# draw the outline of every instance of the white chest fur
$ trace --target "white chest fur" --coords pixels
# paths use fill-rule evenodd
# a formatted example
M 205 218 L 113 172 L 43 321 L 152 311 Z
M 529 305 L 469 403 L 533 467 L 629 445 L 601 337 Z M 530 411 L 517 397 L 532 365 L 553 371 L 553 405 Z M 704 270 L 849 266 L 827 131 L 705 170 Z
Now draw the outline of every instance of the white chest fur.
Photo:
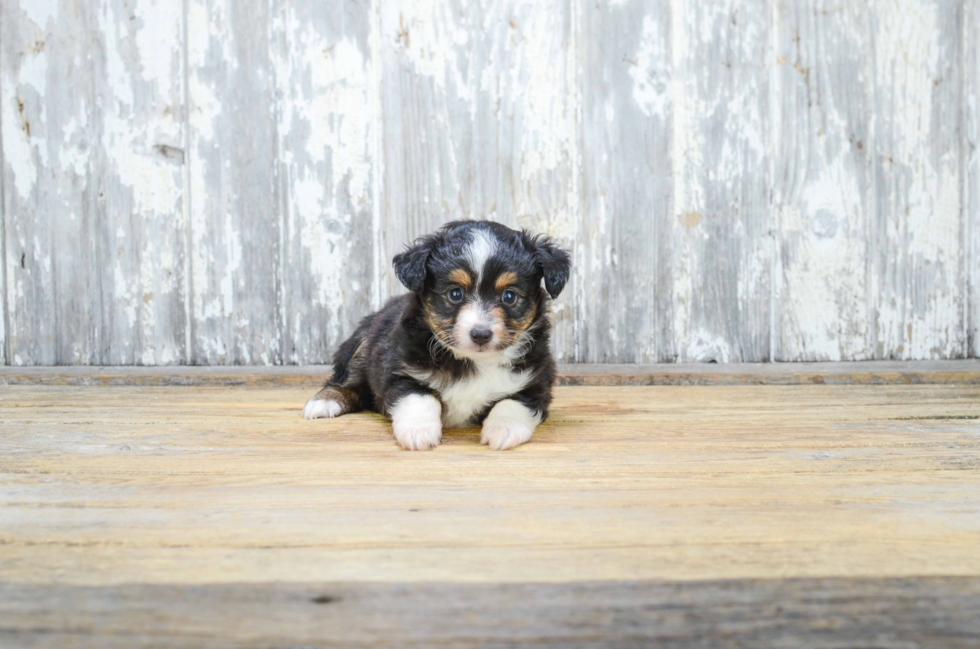
M 415 376 L 438 392 L 443 403 L 442 419 L 444 427 L 451 428 L 467 426 L 473 417 L 489 405 L 522 390 L 532 380 L 531 372 L 515 372 L 508 366 L 495 361 L 483 363 L 476 362 L 476 371 L 464 379 L 444 381 L 432 376 Z

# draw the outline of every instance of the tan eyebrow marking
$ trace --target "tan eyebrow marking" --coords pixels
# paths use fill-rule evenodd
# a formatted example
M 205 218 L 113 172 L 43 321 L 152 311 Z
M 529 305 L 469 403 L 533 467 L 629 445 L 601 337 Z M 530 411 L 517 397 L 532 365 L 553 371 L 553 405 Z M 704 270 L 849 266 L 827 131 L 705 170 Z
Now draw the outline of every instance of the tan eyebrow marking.
M 495 288 L 497 292 L 501 292 L 509 286 L 517 282 L 517 275 L 512 272 L 505 272 L 498 277 L 495 283 Z
M 448 279 L 453 282 L 460 285 L 463 288 L 468 290 L 472 284 L 472 279 L 468 272 L 458 268 L 451 271 L 448 275 Z

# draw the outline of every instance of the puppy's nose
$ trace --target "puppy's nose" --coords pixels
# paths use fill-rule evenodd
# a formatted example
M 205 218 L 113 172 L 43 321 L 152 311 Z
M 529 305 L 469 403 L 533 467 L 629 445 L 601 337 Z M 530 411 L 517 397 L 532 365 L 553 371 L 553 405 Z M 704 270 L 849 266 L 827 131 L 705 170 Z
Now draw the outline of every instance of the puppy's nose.
M 474 343 L 481 346 L 490 341 L 493 336 L 493 332 L 487 328 L 473 328 L 470 332 L 470 336 Z

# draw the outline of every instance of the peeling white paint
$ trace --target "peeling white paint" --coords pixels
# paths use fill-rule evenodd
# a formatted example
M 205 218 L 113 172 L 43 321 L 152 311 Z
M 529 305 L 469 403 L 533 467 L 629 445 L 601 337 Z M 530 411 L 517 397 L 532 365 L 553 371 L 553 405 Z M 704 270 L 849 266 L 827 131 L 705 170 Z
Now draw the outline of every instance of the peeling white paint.
M 831 15 L 816 25 L 793 23 L 800 18 L 796 12 L 777 13 L 776 53 L 772 72 L 775 94 L 784 100 L 774 102 L 773 146 L 777 169 L 773 192 L 781 247 L 775 267 L 774 318 L 777 360 L 860 360 L 873 358 L 867 265 L 870 253 L 867 235 L 873 197 L 867 180 L 871 172 L 864 152 L 874 146 L 866 116 L 872 98 L 863 81 L 870 76 L 868 70 L 866 17 L 859 7 Z M 827 82 L 837 78 L 854 80 L 854 87 L 840 88 Z M 820 103 L 809 101 L 815 92 L 820 94 Z
M 459 22 L 445 20 L 451 9 L 446 0 L 420 0 L 407 3 L 383 2 L 381 6 L 382 20 L 406 65 L 416 73 L 430 78 L 437 87 L 451 90 L 462 100 L 472 107 L 475 97 L 472 86 L 464 79 L 464 65 L 458 56 L 467 50 L 473 36 L 473 25 L 468 23 L 468 18 L 461 17 Z
M 879 203 L 890 216 L 885 240 L 876 244 L 890 253 L 878 279 L 885 289 L 879 304 L 877 342 L 882 355 L 904 358 L 950 358 L 964 353 L 966 345 L 961 321 L 966 290 L 961 272 L 962 242 L 959 163 L 959 133 L 953 120 L 961 112 L 948 104 L 960 96 L 946 65 L 957 58 L 956 32 L 946 35 L 943 30 L 955 26 L 956 4 L 918 1 L 901 3 L 876 2 L 875 67 L 874 74 L 880 118 L 877 127 L 879 160 L 883 160 Z
M 369 122 L 368 60 L 357 40 L 331 32 L 322 22 L 297 13 L 297 7 L 286 7 L 279 16 L 277 28 L 288 34 L 296 45 L 276 60 L 277 75 L 285 87 L 279 113 L 280 157 L 287 175 L 287 229 L 292 235 L 286 247 L 296 271 L 289 278 L 303 276 L 309 286 L 297 287 L 286 299 L 289 327 L 286 338 L 301 348 L 290 352 L 289 362 L 309 362 L 310 345 L 322 345 L 324 339 L 336 347 L 352 323 L 352 304 L 364 303 L 353 283 L 357 275 L 350 272 L 350 263 L 363 261 L 356 258 L 365 242 L 357 240 L 368 224 L 354 223 L 368 211 L 374 199 L 371 156 L 373 131 Z
M 617 0 L 598 6 L 566 2 L 462 4 L 441 0 L 312 6 L 284 3 L 250 5 L 221 0 L 79 4 L 85 20 L 66 21 L 58 0 L 23 0 L 3 15 L 5 51 L 0 96 L 9 228 L 6 249 L 25 252 L 24 274 L 14 252 L 1 270 L 9 301 L 11 363 L 51 361 L 57 339 L 59 361 L 114 361 L 167 364 L 185 359 L 182 302 L 189 297 L 188 359 L 215 362 L 306 362 L 325 359 L 365 309 L 391 293 L 390 256 L 408 240 L 450 218 L 487 217 L 550 234 L 575 253 L 574 277 L 554 308 L 556 350 L 562 358 L 587 361 L 756 360 L 772 350 L 780 360 L 956 357 L 980 334 L 977 115 L 980 49 L 971 39 L 980 11 L 957 0 L 877 0 L 871 4 L 800 11 L 790 3 Z M 62 249 L 75 235 L 98 242 L 102 268 L 94 268 L 95 244 L 70 257 Z M 242 138 L 269 138 L 248 159 L 235 159 Z M 47 329 L 54 309 L 63 331 Z M 189 229 L 186 274 L 183 227 Z
M 222 0 L 191 0 L 188 4 L 187 33 L 188 149 L 186 153 L 190 203 L 187 210 L 190 253 L 189 299 L 192 331 L 189 340 L 189 357 L 197 363 L 252 363 L 263 354 L 278 362 L 281 331 L 278 326 L 279 220 L 274 195 L 276 176 L 272 111 L 275 105 L 274 71 L 270 65 L 272 40 L 268 5 L 250 5 Z M 254 52 L 247 70 L 242 67 L 236 53 L 245 47 Z
M 769 314 L 770 246 L 765 239 L 756 239 L 755 232 L 766 218 L 761 180 L 766 156 L 763 104 L 764 39 L 759 26 L 765 23 L 765 12 L 733 2 L 701 4 L 680 3 L 672 7 L 672 46 L 674 75 L 671 87 L 674 124 L 672 144 L 674 193 L 673 239 L 674 335 L 681 359 L 694 361 L 704 346 L 695 341 L 727 337 L 731 344 L 739 336 L 739 345 L 724 351 L 730 360 L 764 360 L 769 348 L 753 341 L 743 330 L 754 318 L 753 334 L 764 330 L 762 313 Z M 735 268 L 721 269 L 715 260 L 733 247 L 739 252 Z M 724 58 L 724 65 L 704 66 L 702 51 L 717 50 Z M 748 238 L 747 224 L 751 224 L 753 236 Z
M 183 29 L 180 4 L 141 1 L 131 4 L 119 15 L 108 6 L 98 13 L 100 31 L 105 41 L 106 74 L 101 103 L 101 144 L 107 163 L 107 204 L 115 207 L 106 214 L 106 227 L 115 227 L 118 244 L 108 250 L 113 276 L 112 289 L 106 299 L 111 299 L 110 330 L 118 342 L 107 351 L 106 363 L 167 364 L 182 359 L 184 339 L 182 317 L 173 311 L 183 305 L 181 270 L 183 263 L 173 248 L 181 239 L 178 215 L 182 213 L 184 192 L 182 166 L 185 161 L 180 106 L 170 101 L 179 98 L 183 74 L 181 47 Z
M 563 14 L 556 2 L 539 8 L 528 16 L 529 21 L 519 26 L 526 40 L 520 43 L 516 65 L 526 75 L 518 84 L 524 89 L 521 97 L 523 134 L 522 141 L 526 143 L 522 150 L 521 178 L 526 183 L 533 182 L 538 175 L 565 167 L 574 131 L 573 118 L 563 93 L 555 91 L 565 88 L 566 59 L 555 54 L 562 52 L 563 28 L 560 21 Z M 526 212 L 530 206 L 518 204 L 518 212 Z
M 54 18 L 58 15 L 60 2 L 59 0 L 26 0 L 19 3 L 19 8 L 26 13 L 27 17 L 37 28 L 44 29 L 47 25 L 49 19 Z
M 725 363 L 734 362 L 739 359 L 732 351 L 730 342 L 723 337 L 704 330 L 697 330 L 692 333 L 687 340 L 687 344 L 684 357 L 690 362 L 710 362 Z
M 98 12 L 99 27 L 109 45 L 105 50 L 106 74 L 105 82 L 111 90 L 115 102 L 122 104 L 117 110 L 131 114 L 134 107 L 134 98 L 133 79 L 126 64 L 133 65 L 134 61 L 124 61 L 118 45 L 130 37 L 128 31 L 136 20 L 130 19 L 120 22 L 115 14 L 106 9 Z M 159 48 L 167 51 L 169 48 Z M 157 43 L 156 48 L 161 44 Z
M 664 31 L 671 26 L 663 23 L 657 16 L 648 15 L 644 17 L 639 48 L 629 64 L 629 74 L 633 81 L 633 96 L 636 103 L 646 115 L 655 115 L 663 118 L 668 116 L 667 109 L 670 104 L 671 91 L 670 57 L 666 47 L 669 41 Z
M 44 51 L 26 53 L 20 63 L 19 69 L 3 70 L 4 82 L 2 86 L 2 122 L 4 129 L 4 161 L 12 170 L 14 185 L 7 184 L 24 200 L 30 200 L 34 190 L 39 168 L 48 167 L 48 149 L 43 127 L 46 117 L 44 104 L 34 104 L 32 97 L 45 97 L 47 90 L 48 62 Z
M 963 93 L 965 102 L 964 125 L 965 148 L 964 189 L 965 210 L 964 217 L 966 248 L 963 260 L 965 270 L 964 274 L 968 289 L 963 318 L 968 342 L 967 355 L 980 358 L 980 39 L 975 38 L 975 34 L 980 33 L 980 4 L 968 1 L 964 5 L 961 35 L 963 46 L 965 68 L 963 72 L 964 84 Z

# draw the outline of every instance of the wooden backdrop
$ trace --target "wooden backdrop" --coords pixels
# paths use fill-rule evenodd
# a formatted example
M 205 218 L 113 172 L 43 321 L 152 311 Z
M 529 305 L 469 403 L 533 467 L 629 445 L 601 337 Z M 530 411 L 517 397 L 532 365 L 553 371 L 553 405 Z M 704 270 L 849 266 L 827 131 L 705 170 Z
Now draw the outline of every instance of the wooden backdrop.
M 556 351 L 566 361 L 598 362 L 919 359 L 976 356 L 980 343 L 980 3 L 973 0 L 454 0 L 331 0 L 0 0 L 0 131 L 2 135 L 2 362 L 13 364 L 263 364 L 323 362 L 361 316 L 398 291 L 389 260 L 407 241 L 451 218 L 488 218 L 553 234 L 574 251 L 575 276 L 556 304 Z

